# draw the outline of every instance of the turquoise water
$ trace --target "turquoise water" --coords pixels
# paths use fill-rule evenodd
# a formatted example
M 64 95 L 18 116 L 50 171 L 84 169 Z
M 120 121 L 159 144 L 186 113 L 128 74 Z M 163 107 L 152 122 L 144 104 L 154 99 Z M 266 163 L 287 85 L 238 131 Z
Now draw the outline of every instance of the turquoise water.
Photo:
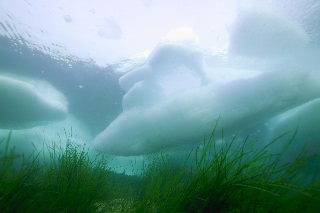
M 230 138 L 235 134 L 239 134 L 239 142 L 248 135 L 259 140 L 264 144 L 287 131 L 299 130 L 296 139 L 285 158 L 290 162 L 305 145 L 308 155 L 319 154 L 320 124 L 319 100 L 320 94 L 319 53 L 318 4 L 314 0 L 304 3 L 284 1 L 267 1 L 260 5 L 250 1 L 231 1 L 217 6 L 225 11 L 225 17 L 220 14 L 220 22 L 204 23 L 201 15 L 195 22 L 186 18 L 192 11 L 192 2 L 187 3 L 186 9 L 179 3 L 172 4 L 172 8 L 180 8 L 182 16 L 191 24 L 186 26 L 182 20 L 176 20 L 176 26 L 172 27 L 169 20 L 162 20 L 150 29 L 148 22 L 140 22 L 146 29 L 142 37 L 141 29 L 132 32 L 125 16 L 97 18 L 101 13 L 95 1 L 91 7 L 72 10 L 66 5 L 53 2 L 51 8 L 32 1 L 22 3 L 18 8 L 6 3 L 0 4 L 3 18 L 0 30 L 0 90 L 2 103 L 0 118 L 0 133 L 3 137 L 13 128 L 12 142 L 20 153 L 43 149 L 43 141 L 57 141 L 71 128 L 78 144 L 85 143 L 116 157 L 122 172 L 132 159 L 141 161 L 143 156 L 165 150 L 179 158 L 189 152 L 205 135 L 209 135 L 218 117 L 226 138 Z M 149 1 L 137 6 L 142 14 L 163 9 L 159 3 Z M 216 36 L 208 44 L 204 35 L 211 26 L 216 30 Z M 280 141 L 269 149 L 276 153 L 283 145 Z M 205 28 L 197 29 L 197 21 L 205 24 Z M 78 32 L 94 32 L 82 38 Z M 158 28 L 163 30 L 161 36 L 153 34 Z M 203 6 L 194 6 L 207 14 Z M 44 22 L 52 24 L 51 32 Z M 52 16 L 44 16 L 43 10 Z M 116 8 L 120 5 L 109 5 Z M 137 31 L 137 37 L 132 36 Z M 168 18 L 172 11 L 168 11 Z M 43 11 L 37 12 L 40 7 Z M 78 15 L 84 11 L 83 16 Z

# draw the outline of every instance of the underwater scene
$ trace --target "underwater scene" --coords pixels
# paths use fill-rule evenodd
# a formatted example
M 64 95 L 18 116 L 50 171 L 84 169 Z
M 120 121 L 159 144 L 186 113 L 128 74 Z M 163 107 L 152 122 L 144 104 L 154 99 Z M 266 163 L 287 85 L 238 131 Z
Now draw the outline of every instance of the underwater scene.
M 22 212 L 89 213 L 93 212 L 162 213 L 289 212 L 320 213 L 320 0 L 151 0 L 91 0 L 49 0 L 1 0 L 0 5 L 0 213 Z

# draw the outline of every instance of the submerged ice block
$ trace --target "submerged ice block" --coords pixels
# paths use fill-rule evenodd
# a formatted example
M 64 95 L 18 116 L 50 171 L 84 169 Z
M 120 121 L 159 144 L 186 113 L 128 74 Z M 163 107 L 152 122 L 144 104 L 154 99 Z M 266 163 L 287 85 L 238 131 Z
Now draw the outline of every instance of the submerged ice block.
M 190 143 L 197 143 L 203 138 L 204 134 L 210 134 L 217 119 L 220 115 L 220 121 L 219 125 L 224 128 L 226 133 L 233 133 L 254 123 L 268 119 L 286 111 L 309 101 L 320 97 L 320 73 L 313 71 L 285 71 L 283 72 L 272 72 L 263 74 L 253 78 L 232 81 L 220 86 L 210 85 L 178 93 L 149 108 L 129 110 L 125 111 L 108 126 L 104 131 L 97 135 L 93 142 L 94 147 L 107 153 L 113 155 L 121 155 L 125 156 L 146 154 L 158 151 L 164 148 L 173 147 Z
M 301 26 L 291 20 L 283 14 L 276 13 L 272 10 L 263 9 L 243 9 L 238 15 L 230 31 L 230 35 L 229 54 L 237 56 L 245 56 L 259 58 L 263 57 L 274 58 L 286 56 L 302 51 L 304 47 L 306 47 L 310 41 L 310 39 L 308 35 Z
M 63 119 L 66 117 L 68 110 L 68 103 L 64 95 L 62 94 L 52 86 L 46 82 L 38 80 L 34 80 L 13 76 L 0 75 L 0 128 L 5 129 L 11 129 L 30 128 L 42 124 Z

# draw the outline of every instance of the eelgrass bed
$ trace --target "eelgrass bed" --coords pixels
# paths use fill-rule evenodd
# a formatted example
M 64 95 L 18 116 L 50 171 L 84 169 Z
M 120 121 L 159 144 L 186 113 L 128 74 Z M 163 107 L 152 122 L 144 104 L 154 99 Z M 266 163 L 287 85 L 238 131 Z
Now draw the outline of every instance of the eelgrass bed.
M 63 151 L 61 147 L 52 146 L 48 147 L 50 155 L 50 159 L 40 162 L 39 153 L 27 157 L 22 156 L 18 165 L 15 165 L 15 161 L 19 156 L 15 155 L 13 150 L 8 150 L 8 145 L 10 141 L 11 132 L 6 139 L 1 141 L 6 143 L 6 147 L 3 156 L 0 160 L 0 212 L 96 212 L 98 208 L 97 202 L 108 198 L 109 186 L 109 178 L 110 172 L 107 168 L 106 158 L 99 158 L 91 159 L 88 150 L 73 145 L 70 139 L 72 136 L 66 138 L 67 142 L 67 146 Z
M 47 146 L 51 157 L 45 161 L 40 160 L 39 153 L 28 156 L 20 156 L 15 154 L 14 150 L 8 150 L 11 134 L 0 141 L 6 144 L 6 148 L 0 154 L 0 212 L 87 212 L 134 212 L 138 213 L 167 212 L 290 212 L 320 212 L 320 183 L 316 178 L 309 182 L 310 176 L 304 171 L 309 162 L 319 162 L 319 156 L 306 157 L 302 151 L 295 161 L 288 164 L 282 163 L 281 156 L 294 139 L 295 133 L 283 150 L 276 154 L 269 153 L 268 149 L 272 144 L 277 142 L 278 138 L 262 148 L 257 146 L 257 140 L 250 141 L 247 137 L 242 143 L 235 143 L 236 137 L 226 142 L 222 137 L 222 145 L 215 145 L 216 126 L 211 136 L 200 144 L 190 153 L 185 161 L 179 163 L 171 160 L 170 156 L 160 153 L 154 157 L 152 163 L 146 167 L 143 174 L 139 176 L 129 176 L 113 173 L 108 166 L 108 159 L 100 154 L 93 157 L 86 148 L 76 146 L 71 142 L 72 135 L 66 136 L 67 144 L 66 148 Z

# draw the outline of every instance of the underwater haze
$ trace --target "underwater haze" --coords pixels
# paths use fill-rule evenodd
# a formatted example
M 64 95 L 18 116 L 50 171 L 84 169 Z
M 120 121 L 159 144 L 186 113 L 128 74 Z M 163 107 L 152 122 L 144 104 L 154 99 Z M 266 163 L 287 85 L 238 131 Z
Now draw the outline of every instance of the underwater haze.
M 135 160 L 141 161 L 146 155 L 162 152 L 170 152 L 178 158 L 198 144 L 204 137 L 210 135 L 219 118 L 219 128 L 224 128 L 224 137 L 230 138 L 237 134 L 240 142 L 248 135 L 259 139 L 259 143 L 265 144 L 285 132 L 299 129 L 296 137 L 286 156 L 287 162 L 293 159 L 305 147 L 308 155 L 320 154 L 320 3 L 315 0 L 290 1 L 286 0 L 229 0 L 225 1 L 211 0 L 163 0 L 114 1 L 108 0 L 79 1 L 74 0 L 66 1 L 16 0 L 0 2 L 0 138 L 4 137 L 12 130 L 11 144 L 18 152 L 25 153 L 43 150 L 44 142 L 54 141 L 71 128 L 78 144 L 86 144 L 115 158 L 121 168 L 114 170 L 121 172 Z M 284 137 L 270 147 L 271 151 L 276 153 L 288 138 Z

